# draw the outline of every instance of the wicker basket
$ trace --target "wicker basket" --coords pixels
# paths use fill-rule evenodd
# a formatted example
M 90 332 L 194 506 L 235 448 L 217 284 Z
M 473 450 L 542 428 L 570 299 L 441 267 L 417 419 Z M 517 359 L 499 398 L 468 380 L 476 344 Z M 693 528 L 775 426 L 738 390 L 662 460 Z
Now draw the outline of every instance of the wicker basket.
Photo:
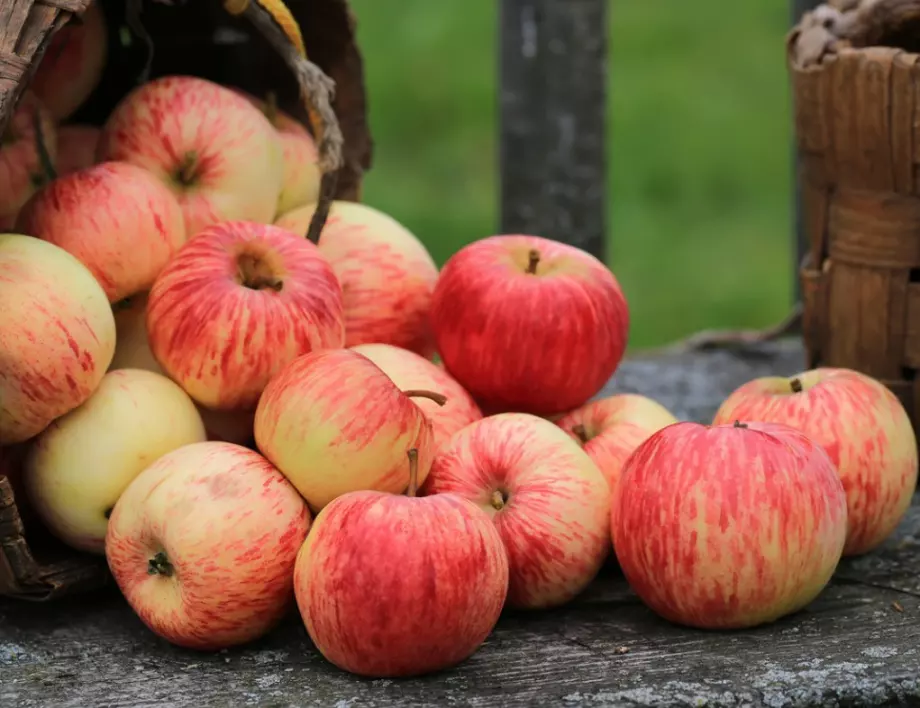
M 263 96 L 270 90 L 276 94 L 279 107 L 318 130 L 302 100 L 299 84 L 288 62 L 247 17 L 230 17 L 219 0 L 191 0 L 170 5 L 143 0 L 141 21 L 155 48 L 151 55 L 145 42 L 120 42 L 133 2 L 122 0 L 97 0 L 105 14 L 108 28 L 108 62 L 99 86 L 68 122 L 100 125 L 123 96 L 136 86 L 149 61 L 149 77 L 173 74 L 192 74 Z M 345 0 L 286 0 L 300 26 L 309 59 L 336 83 L 327 126 L 345 139 L 333 146 L 335 163 L 342 166 L 323 177 L 323 201 L 334 198 L 358 201 L 363 173 L 370 167 L 372 147 L 367 122 L 362 59 L 355 42 L 354 21 Z M 21 494 L 17 497 L 16 472 L 24 445 L 0 447 L 0 596 L 45 600 L 102 586 L 110 580 L 103 558 L 74 552 L 52 538 L 30 513 Z M 0 135 L 4 131 L 15 104 L 30 81 L 53 34 L 87 8 L 91 0 L 0 0 Z M 327 157 L 322 141 L 320 155 Z
M 802 193 L 803 223 L 810 247 L 799 272 L 803 293 L 803 332 L 810 366 L 841 366 L 855 369 L 882 380 L 902 400 L 916 428 L 920 429 L 920 215 L 920 54 L 920 0 L 877 0 L 870 2 L 838 0 L 805 15 L 787 38 L 787 59 L 793 90 L 796 138 Z

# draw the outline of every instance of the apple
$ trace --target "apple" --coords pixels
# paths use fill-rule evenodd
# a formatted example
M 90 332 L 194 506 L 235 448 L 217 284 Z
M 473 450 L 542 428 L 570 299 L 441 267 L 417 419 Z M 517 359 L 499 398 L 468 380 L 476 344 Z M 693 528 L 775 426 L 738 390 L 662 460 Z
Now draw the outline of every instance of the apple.
M 89 97 L 100 83 L 108 54 L 106 21 L 100 2 L 92 2 L 81 15 L 54 33 L 29 86 L 48 108 L 56 121 L 62 121 L 75 112 Z
M 435 452 L 458 430 L 484 416 L 473 399 L 449 374 L 429 360 L 413 352 L 387 344 L 362 344 L 350 349 L 365 356 L 375 364 L 402 390 L 418 389 L 435 391 L 444 395 L 448 399 L 442 406 L 428 398 L 417 397 L 412 399 L 431 421 L 433 430 L 433 448 Z
M 50 178 L 40 157 L 38 137 L 36 131 L 36 120 L 41 130 L 41 139 L 53 164 L 57 154 L 57 133 L 52 117 L 32 92 L 26 91 L 16 107 L 7 130 L 0 138 L 0 229 L 7 230 L 12 229 L 19 211 L 37 189 Z
M 579 407 L 600 391 L 614 373 L 625 351 L 629 324 L 628 304 L 615 277 L 599 260 L 574 246 L 535 236 L 499 235 L 472 242 L 453 255 L 443 267 L 431 303 L 431 320 L 438 350 L 448 372 L 468 391 L 486 412 L 522 412 L 548 417 Z
M 89 167 L 96 164 L 96 151 L 101 131 L 98 127 L 87 125 L 64 125 L 57 128 L 57 158 L 55 162 L 55 168 L 58 176 L 66 175 Z
M 278 108 L 273 98 L 269 100 L 261 100 L 247 93 L 236 90 L 261 111 L 278 132 L 283 154 L 283 184 L 277 207 L 277 214 L 284 214 L 296 208 L 317 202 L 319 197 L 322 173 L 319 167 L 318 149 L 312 136 L 305 126 L 288 114 Z
M 124 162 L 104 162 L 56 179 L 40 190 L 24 206 L 17 219 L 17 230 L 53 243 L 73 254 L 91 271 L 113 303 L 140 292 L 149 290 L 160 271 L 186 240 L 186 235 L 182 211 L 174 195 L 153 175 L 140 167 Z
M 271 225 L 234 221 L 213 225 L 186 243 L 164 268 L 150 291 L 147 307 L 147 329 L 151 351 L 161 367 L 203 407 L 224 411 L 254 409 L 268 380 L 292 359 L 315 350 L 340 347 L 345 343 L 341 288 L 328 263 L 313 244 Z
M 918 469 L 917 442 L 909 417 L 897 397 L 879 381 L 862 373 L 843 368 L 816 368 L 792 377 L 764 377 L 750 381 L 736 389 L 721 405 L 714 418 L 716 424 L 735 420 L 783 423 L 799 429 L 824 447 L 836 467 L 846 493 L 848 509 L 848 532 L 844 555 L 853 556 L 866 553 L 878 547 L 892 534 L 908 510 L 917 483 Z
M 703 629 L 741 629 L 768 623 L 800 610 L 816 598 L 829 581 L 841 557 L 846 535 L 846 497 L 831 461 L 821 446 L 799 431 L 784 425 L 752 422 L 709 426 L 683 421 L 664 428 L 645 441 L 627 461 L 612 501 L 612 537 L 617 559 L 630 586 L 648 607 L 670 622 Z
M 112 305 L 116 327 L 116 343 L 115 352 L 109 370 L 122 369 L 141 369 L 166 375 L 162 368 L 153 356 L 149 346 L 146 324 L 146 315 L 149 292 L 139 292 Z
M 448 494 L 416 498 L 414 484 L 410 484 L 408 497 L 376 491 L 355 491 L 336 498 L 317 515 L 311 532 L 298 554 L 294 572 L 295 597 L 309 635 L 322 655 L 339 669 L 375 678 L 416 676 L 449 668 L 470 657 L 486 639 L 498 621 L 509 587 L 509 566 L 501 538 L 487 514 L 465 499 Z M 417 450 L 410 451 L 411 464 L 417 465 Z M 409 472 L 413 480 L 417 470 Z
M 0 439 L 6 445 L 22 442 L 38 434 L 54 420 L 86 401 L 99 384 L 112 358 L 115 344 L 115 323 L 111 308 L 104 291 L 86 267 L 65 250 L 42 240 L 19 234 L 0 234 L 0 368 Z
M 434 352 L 433 340 L 427 320 L 431 298 L 438 275 L 438 269 L 425 247 L 411 232 L 390 216 L 369 206 L 354 202 L 334 201 L 319 240 L 320 251 L 327 257 L 342 285 L 346 320 L 346 347 L 369 343 L 384 343 L 408 349 L 430 359 Z M 316 205 L 310 205 L 282 215 L 275 224 L 303 237 L 306 233 Z
M 509 556 L 510 579 L 507 605 L 517 609 L 543 609 L 559 606 L 573 599 L 593 580 L 607 558 L 610 545 L 610 489 L 600 470 L 574 440 L 553 423 L 527 413 L 504 413 L 478 420 L 460 430 L 438 451 L 421 492 L 425 495 L 455 493 L 477 504 L 491 516 L 502 537 Z
M 431 465 L 433 436 L 431 423 L 412 398 L 427 397 L 443 404 L 446 399 L 435 391 L 403 391 L 377 366 L 365 356 L 347 349 L 317 351 L 295 359 L 278 372 L 266 386 L 255 411 L 254 436 L 258 449 L 286 475 L 316 513 L 337 497 L 350 491 L 369 490 L 397 493 L 404 491 L 409 483 L 406 455 L 409 449 L 417 449 L 419 456 L 419 481 L 424 482 Z
M 147 169 L 174 191 L 182 208 L 189 238 L 217 222 L 245 220 L 268 223 L 273 220 L 281 191 L 283 161 L 281 143 L 276 131 L 258 109 L 236 92 L 204 79 L 190 76 L 168 76 L 153 80 L 133 90 L 116 106 L 103 127 L 97 154 L 98 161 L 125 161 Z
M 184 446 L 205 440 L 205 428 L 193 402 L 179 386 L 162 375 L 140 369 L 121 369 L 107 373 L 94 393 L 85 403 L 51 423 L 30 445 L 24 469 L 24 482 L 31 501 L 42 521 L 58 538 L 77 550 L 103 554 L 108 516 L 122 492 L 139 473 L 166 453 Z
M 216 650 L 237 646 L 265 635 L 292 608 L 294 563 L 311 524 L 311 516 L 304 502 L 278 470 L 256 452 L 226 442 L 198 442 L 167 453 L 139 474 L 121 495 L 109 520 L 104 552 L 115 581 L 132 609 L 153 632 L 177 646 L 200 650 Z
M 590 402 L 562 416 L 554 422 L 580 444 L 604 475 L 612 492 L 618 484 L 623 466 L 630 454 L 651 435 L 666 426 L 678 422 L 675 416 L 655 400 L 638 394 L 624 393 L 609 396 Z

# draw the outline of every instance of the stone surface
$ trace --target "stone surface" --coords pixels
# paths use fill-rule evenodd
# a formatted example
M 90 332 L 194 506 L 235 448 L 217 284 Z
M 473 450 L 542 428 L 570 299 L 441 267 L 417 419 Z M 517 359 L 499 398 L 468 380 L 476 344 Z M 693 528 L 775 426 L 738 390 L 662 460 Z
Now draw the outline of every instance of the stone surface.
M 612 565 L 576 602 L 553 612 L 505 615 L 488 641 L 470 660 L 448 672 L 411 681 L 359 680 L 330 667 L 313 649 L 296 614 L 261 641 L 243 649 L 206 655 L 172 648 L 146 630 L 113 590 L 42 605 L 0 601 L 0 706 L 9 708 L 193 706 L 449 706 L 767 706 L 771 708 L 818 706 L 920 705 L 920 503 L 918 499 L 896 534 L 885 547 L 862 558 L 844 561 L 826 592 L 802 613 L 751 631 L 718 633 L 686 630 L 659 620 L 638 601 Z M 625 361 L 611 388 L 654 396 L 682 418 L 707 421 L 729 390 L 752 377 L 770 373 L 793 374 L 802 368 L 803 355 L 795 341 L 734 352 L 673 353 Z

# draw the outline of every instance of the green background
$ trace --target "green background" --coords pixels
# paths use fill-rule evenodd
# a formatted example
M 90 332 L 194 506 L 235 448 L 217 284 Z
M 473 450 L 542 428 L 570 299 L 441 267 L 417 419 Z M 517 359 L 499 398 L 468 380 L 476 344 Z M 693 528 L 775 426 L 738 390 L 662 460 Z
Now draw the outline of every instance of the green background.
M 784 318 L 792 303 L 793 278 L 789 92 L 783 45 L 790 21 L 786 0 L 694 0 L 615 0 L 610 3 L 608 91 L 608 264 L 621 282 L 632 312 L 630 349 L 661 344 L 707 327 L 763 327 Z M 463 244 L 498 232 L 497 85 L 498 4 L 497 0 L 350 0 L 358 21 L 358 36 L 365 60 L 371 128 L 376 145 L 374 167 L 367 176 L 364 200 L 396 217 L 422 239 L 440 265 Z

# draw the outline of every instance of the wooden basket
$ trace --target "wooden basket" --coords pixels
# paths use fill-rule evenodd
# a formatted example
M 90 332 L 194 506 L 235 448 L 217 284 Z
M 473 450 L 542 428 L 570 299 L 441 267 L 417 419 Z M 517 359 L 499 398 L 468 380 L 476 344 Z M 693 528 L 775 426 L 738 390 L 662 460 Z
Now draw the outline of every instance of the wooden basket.
M 920 430 L 920 173 L 920 56 L 920 0 L 879 0 L 864 2 L 837 0 L 806 14 L 787 38 L 787 62 L 793 90 L 796 140 L 802 193 L 803 224 L 810 245 L 800 271 L 803 295 L 803 331 L 809 366 L 839 366 L 855 369 L 882 380 L 902 400 L 916 428 Z
M 194 75 L 239 88 L 259 97 L 274 91 L 279 107 L 304 122 L 317 134 L 316 110 L 307 110 L 291 65 L 250 16 L 230 17 L 220 0 L 189 0 L 171 5 L 145 0 L 97 0 L 105 14 L 108 34 L 108 62 L 99 86 L 68 122 L 101 125 L 119 100 L 137 85 L 149 62 L 149 78 L 172 74 Z M 322 201 L 326 203 L 332 198 L 359 201 L 363 173 L 370 167 L 372 146 L 367 123 L 362 57 L 356 45 L 354 21 L 345 0 L 287 0 L 287 4 L 300 26 L 308 57 L 334 84 L 334 97 L 327 109 L 325 131 L 319 150 L 329 172 L 323 177 Z M 25 444 L 0 449 L 0 595 L 40 601 L 99 587 L 110 580 L 103 558 L 72 551 L 56 540 L 31 516 L 22 494 L 17 500 L 16 470 Z M 0 135 L 4 132 L 14 107 L 28 85 L 54 33 L 85 10 L 92 0 L 0 0 Z M 141 22 L 154 47 L 151 55 L 145 42 L 136 40 L 126 45 L 121 39 L 132 8 L 142 7 Z M 325 213 L 313 223 L 321 228 Z

